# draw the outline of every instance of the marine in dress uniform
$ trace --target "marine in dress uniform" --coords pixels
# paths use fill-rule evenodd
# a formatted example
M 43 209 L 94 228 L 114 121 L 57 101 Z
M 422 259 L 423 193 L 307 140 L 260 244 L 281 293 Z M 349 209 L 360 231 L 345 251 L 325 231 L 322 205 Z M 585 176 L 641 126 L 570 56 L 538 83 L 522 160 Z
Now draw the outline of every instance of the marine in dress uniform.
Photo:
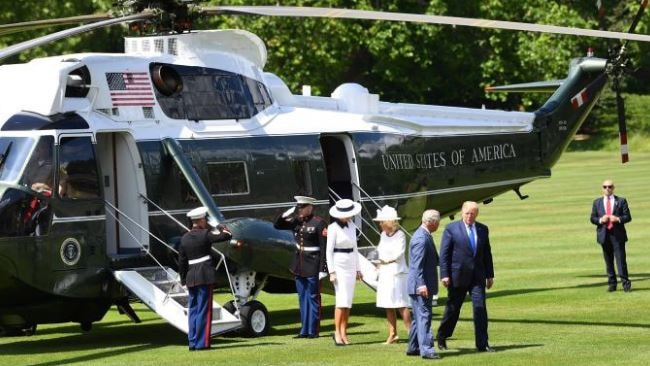
M 299 299 L 300 315 L 302 325 L 299 334 L 294 338 L 318 338 L 320 329 L 321 301 L 319 275 L 326 272 L 325 252 L 327 231 L 327 224 L 322 218 L 313 215 L 313 205 L 316 199 L 305 196 L 295 196 L 296 206 L 291 208 L 278 217 L 274 225 L 275 229 L 290 230 L 294 232 L 296 243 L 295 255 L 290 268 L 291 272 L 295 275 L 296 287 Z
M 232 234 L 222 225 L 218 225 L 216 229 L 212 229 L 207 222 L 207 208 L 200 207 L 190 211 L 187 215 L 192 221 L 193 225 L 190 231 L 183 235 L 179 251 L 179 271 L 182 285 L 186 285 L 189 293 L 188 308 L 188 317 L 189 327 L 188 338 L 190 351 L 208 349 L 210 348 L 211 325 L 212 321 L 213 286 L 216 282 L 215 265 L 211 256 L 213 242 L 229 240 Z

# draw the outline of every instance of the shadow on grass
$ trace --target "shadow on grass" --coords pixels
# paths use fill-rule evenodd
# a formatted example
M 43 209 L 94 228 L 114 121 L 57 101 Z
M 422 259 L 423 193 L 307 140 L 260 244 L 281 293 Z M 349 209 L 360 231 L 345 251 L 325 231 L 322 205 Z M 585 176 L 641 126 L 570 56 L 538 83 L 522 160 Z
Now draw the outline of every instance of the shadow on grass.
M 34 340 L 29 337 L 15 337 L 16 341 L 0 345 L 0 354 L 13 354 L 17 355 L 26 354 L 47 354 L 64 350 L 69 352 L 97 350 L 99 344 L 103 348 L 116 348 L 116 350 L 97 352 L 93 358 L 101 358 L 109 356 L 112 352 L 127 353 L 131 350 L 137 351 L 143 348 L 149 349 L 177 345 L 184 350 L 187 346 L 187 336 L 183 333 L 165 323 L 153 323 L 147 324 L 129 325 L 118 327 L 107 326 L 105 327 L 99 326 L 91 332 L 70 335 L 56 336 L 55 338 Z M 217 343 L 223 348 L 248 347 L 248 343 L 244 340 L 219 337 Z M 55 328 L 53 333 L 59 333 L 61 329 Z M 93 357 L 92 354 L 80 357 Z
M 76 357 L 66 357 L 65 359 L 61 360 L 50 361 L 41 363 L 30 364 L 29 366 L 47 366 L 64 365 L 72 363 L 81 362 L 88 362 L 109 357 L 127 354 L 130 353 L 143 351 L 147 351 L 152 349 L 152 345 L 138 345 L 140 346 L 135 346 L 107 351 L 102 351 L 87 355 L 80 356 Z
M 79 324 L 72 324 L 54 328 L 38 329 L 37 332 L 38 335 L 61 334 L 76 334 L 83 333 L 80 328 Z M 128 319 L 123 320 L 106 322 L 105 321 L 93 323 L 91 332 L 102 328 L 106 328 L 125 325 L 130 324 L 136 325 L 134 322 Z M 154 321 L 154 319 L 144 319 L 140 324 L 148 322 Z
M 570 289 L 593 288 L 601 288 L 606 289 L 607 287 L 606 275 L 602 274 L 603 275 L 590 275 L 576 276 L 579 278 L 602 278 L 603 282 L 584 284 L 573 286 L 538 288 L 527 288 L 503 290 L 492 291 L 488 290 L 488 297 L 489 299 L 507 296 L 518 295 L 539 292 Z M 650 280 L 650 274 L 645 273 L 641 274 L 630 275 L 630 279 L 632 283 Z M 442 299 L 438 302 L 443 306 L 444 306 L 446 299 Z M 632 291 L 639 291 L 638 288 Z M 467 298 L 465 302 L 469 301 Z
M 475 354 L 479 352 L 474 348 L 462 347 L 464 348 L 454 348 L 453 343 L 452 343 L 449 350 L 445 351 L 439 353 L 442 358 L 456 357 L 468 354 Z M 513 345 L 505 345 L 489 346 L 492 348 L 498 353 L 516 349 L 522 349 L 536 347 L 543 347 L 543 344 L 517 344 Z

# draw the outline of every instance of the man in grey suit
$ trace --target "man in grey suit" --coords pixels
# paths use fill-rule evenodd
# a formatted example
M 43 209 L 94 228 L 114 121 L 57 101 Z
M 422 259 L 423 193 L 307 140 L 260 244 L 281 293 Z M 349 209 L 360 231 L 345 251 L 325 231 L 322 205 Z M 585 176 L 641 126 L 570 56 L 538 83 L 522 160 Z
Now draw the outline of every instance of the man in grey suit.
M 608 280 L 608 292 L 616 291 L 617 282 L 614 270 L 614 258 L 618 269 L 618 274 L 625 292 L 631 291 L 631 281 L 629 280 L 627 267 L 625 245 L 628 238 L 626 233 L 625 224 L 631 221 L 632 219 L 626 199 L 622 197 L 614 195 L 614 185 L 612 180 L 605 180 L 602 186 L 603 192 L 603 196 L 594 200 L 592 207 L 592 211 L 590 221 L 597 226 L 597 242 L 602 246 L 603 256 L 605 261 Z
M 454 222 L 446 226 L 441 242 L 440 263 L 440 270 L 441 282 L 448 290 L 448 298 L 437 335 L 438 349 L 447 349 L 446 339 L 452 336 L 459 317 L 462 304 L 468 292 L 472 301 L 476 348 L 480 352 L 495 352 L 488 344 L 488 319 L 486 305 L 486 289 L 492 288 L 494 273 L 488 227 L 475 221 L 478 214 L 478 203 L 470 201 L 462 203 L 462 220 Z
M 437 276 L 438 255 L 431 234 L 437 230 L 440 220 L 440 213 L 435 210 L 426 210 L 422 216 L 422 224 L 413 235 L 410 241 L 409 258 L 409 269 L 407 281 L 408 292 L 411 299 L 413 316 L 409 332 L 409 338 L 406 354 L 410 356 L 422 355 L 422 358 L 435 360 L 441 357 L 435 353 L 431 331 L 432 309 L 432 296 L 438 291 Z

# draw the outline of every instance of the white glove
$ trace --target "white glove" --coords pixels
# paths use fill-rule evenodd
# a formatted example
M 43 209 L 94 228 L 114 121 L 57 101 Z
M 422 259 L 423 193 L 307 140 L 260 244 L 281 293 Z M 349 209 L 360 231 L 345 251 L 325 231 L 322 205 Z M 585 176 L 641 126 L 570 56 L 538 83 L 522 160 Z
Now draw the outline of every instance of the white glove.
M 324 278 L 328 277 L 328 273 L 326 272 L 319 272 L 318 279 L 321 280 Z
M 287 210 L 282 214 L 282 218 L 286 218 L 293 214 L 295 211 L 295 207 L 296 206 L 292 207 Z
M 212 228 L 216 228 L 218 224 L 218 223 L 214 218 L 210 218 L 208 222 L 208 225 L 212 227 Z

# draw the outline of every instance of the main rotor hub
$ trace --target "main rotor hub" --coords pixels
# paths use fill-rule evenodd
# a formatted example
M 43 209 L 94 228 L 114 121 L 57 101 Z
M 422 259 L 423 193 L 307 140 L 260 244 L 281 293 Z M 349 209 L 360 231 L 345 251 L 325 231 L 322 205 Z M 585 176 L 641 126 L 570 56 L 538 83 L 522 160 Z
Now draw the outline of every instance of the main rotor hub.
M 121 15 L 130 15 L 145 12 L 149 12 L 153 15 L 145 20 L 141 20 L 128 24 L 131 31 L 142 35 L 147 34 L 160 34 L 189 32 L 192 28 L 194 21 L 200 16 L 200 9 L 198 4 L 207 0 L 117 0 L 113 5 L 121 9 Z

